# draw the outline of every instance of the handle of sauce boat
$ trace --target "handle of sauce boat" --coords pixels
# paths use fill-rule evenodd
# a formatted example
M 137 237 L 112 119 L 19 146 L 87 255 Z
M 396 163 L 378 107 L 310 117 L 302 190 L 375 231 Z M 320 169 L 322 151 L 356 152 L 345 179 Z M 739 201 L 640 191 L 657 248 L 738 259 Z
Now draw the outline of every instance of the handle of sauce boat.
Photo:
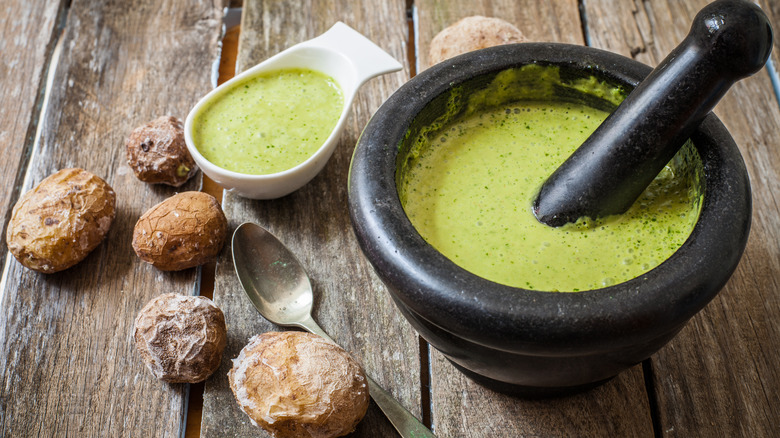
M 352 64 L 356 74 L 355 90 L 368 80 L 376 76 L 400 70 L 404 67 L 394 58 L 370 40 L 357 31 L 339 20 L 328 31 L 315 38 L 297 45 L 301 47 L 315 47 L 329 49 L 341 54 Z

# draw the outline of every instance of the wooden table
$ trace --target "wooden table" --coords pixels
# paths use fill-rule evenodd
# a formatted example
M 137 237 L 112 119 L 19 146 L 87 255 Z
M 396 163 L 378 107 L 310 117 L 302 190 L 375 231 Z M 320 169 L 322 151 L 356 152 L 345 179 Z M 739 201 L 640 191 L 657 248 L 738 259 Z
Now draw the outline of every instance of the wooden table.
M 664 349 L 599 388 L 570 397 L 531 401 L 490 392 L 467 379 L 419 337 L 393 307 L 389 297 L 356 245 L 347 214 L 346 180 L 351 153 L 361 130 L 377 107 L 407 79 L 428 66 L 428 42 L 439 30 L 463 16 L 477 14 L 504 18 L 520 27 L 530 40 L 590 44 L 655 65 L 686 35 L 693 16 L 707 1 L 536 0 L 490 0 L 279 1 L 245 0 L 238 63 L 241 70 L 287 47 L 320 34 L 338 19 L 357 29 L 405 64 L 404 71 L 371 80 L 359 93 L 337 151 L 322 173 L 299 192 L 274 201 L 250 201 L 225 193 L 223 204 L 231 230 L 244 221 L 254 221 L 270 229 L 295 251 L 310 274 L 316 295 L 314 318 L 364 365 L 367 372 L 442 437 L 581 436 L 780 436 L 780 120 L 780 108 L 769 68 L 735 86 L 715 109 L 741 148 L 751 176 L 754 208 L 751 235 L 739 268 L 722 292 Z M 218 59 L 224 1 L 202 2 L 191 0 L 103 2 L 96 0 L 49 1 L 7 0 L 0 5 L 0 78 L 0 179 L 4 234 L 12 207 L 21 194 L 61 167 L 79 166 L 100 175 L 116 189 L 118 216 L 105 242 L 80 264 L 59 274 L 42 275 L 23 268 L 0 242 L 3 271 L 0 287 L 0 436 L 94 436 L 179 437 L 185 428 L 189 385 L 157 382 L 140 361 L 131 342 L 132 321 L 145 302 L 163 292 L 200 293 L 202 268 L 166 274 L 139 261 L 130 245 L 133 226 L 144 210 L 178 191 L 200 189 L 200 176 L 180 189 L 146 185 L 136 180 L 125 161 L 124 140 L 132 128 L 164 113 L 184 117 L 197 99 L 211 88 L 212 64 Z M 229 341 L 221 369 L 206 382 L 200 431 L 203 437 L 265 436 L 240 412 L 227 385 L 226 372 L 249 336 L 277 328 L 257 315 L 236 281 L 228 246 L 217 261 L 214 300 L 226 313 Z M 396 434 L 374 404 L 353 436 L 384 437 Z M 780 0 L 759 0 L 764 9 L 780 34 Z

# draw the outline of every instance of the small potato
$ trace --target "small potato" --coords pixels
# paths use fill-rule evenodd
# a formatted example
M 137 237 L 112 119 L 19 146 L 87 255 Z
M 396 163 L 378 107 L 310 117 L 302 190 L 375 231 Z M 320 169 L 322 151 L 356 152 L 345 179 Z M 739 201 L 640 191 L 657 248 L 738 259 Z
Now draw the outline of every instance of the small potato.
M 184 192 L 175 195 L 156 205 L 143 214 L 137 222 L 134 229 L 132 245 L 137 255 L 143 260 L 164 271 L 172 271 L 181 270 L 200 265 L 214 260 L 225 242 L 227 231 L 227 220 L 217 200 L 211 195 L 201 192 Z
M 149 369 L 156 378 L 173 383 L 193 383 L 203 381 L 218 369 L 227 340 L 224 314 L 209 298 L 198 296 L 190 296 L 168 293 L 155 298 L 145 305 L 135 320 L 133 336 L 136 348 Z
M 24 194 L 13 208 L 6 235 L 7 245 L 10 251 L 21 264 L 31 269 L 45 273 L 54 273 L 70 267 L 81 261 L 102 242 L 109 230 L 115 217 L 116 194 L 104 180 L 83 169 L 72 168 L 61 170 L 44 179 L 33 189 Z
M 252 422 L 270 433 L 276 438 L 327 438 L 343 436 L 353 431 L 365 414 L 369 403 L 369 396 L 366 377 L 360 365 L 342 348 L 311 333 L 290 331 L 286 332 L 270 332 L 254 336 L 233 362 L 233 366 L 228 375 L 231 388 L 241 409 L 249 416 Z
M 501 19 L 479 16 L 472 16 L 464 18 L 444 29 L 435 36 L 431 42 L 429 50 L 430 65 L 433 65 L 445 60 L 464 53 L 480 49 L 499 45 L 525 42 L 526 39 L 520 30 L 513 25 Z
M 185 142 L 182 122 L 177 118 L 170 116 L 162 116 L 133 130 L 126 142 L 126 152 L 128 163 L 139 180 L 149 183 L 160 183 L 178 187 L 182 185 L 197 172 L 198 168 L 187 148 Z

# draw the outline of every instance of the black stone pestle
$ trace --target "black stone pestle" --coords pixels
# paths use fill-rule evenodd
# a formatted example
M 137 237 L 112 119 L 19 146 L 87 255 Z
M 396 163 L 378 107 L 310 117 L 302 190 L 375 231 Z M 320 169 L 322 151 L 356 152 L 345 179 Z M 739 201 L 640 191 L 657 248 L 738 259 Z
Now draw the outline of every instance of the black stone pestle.
M 540 222 L 555 227 L 576 221 L 582 217 L 596 218 L 625 212 L 665 166 L 734 82 L 758 72 L 768 60 L 772 46 L 772 31 L 768 18 L 758 6 L 746 0 L 718 0 L 706 6 L 697 14 L 687 37 L 628 96 L 619 106 L 594 132 L 543 184 L 533 204 L 533 211 Z

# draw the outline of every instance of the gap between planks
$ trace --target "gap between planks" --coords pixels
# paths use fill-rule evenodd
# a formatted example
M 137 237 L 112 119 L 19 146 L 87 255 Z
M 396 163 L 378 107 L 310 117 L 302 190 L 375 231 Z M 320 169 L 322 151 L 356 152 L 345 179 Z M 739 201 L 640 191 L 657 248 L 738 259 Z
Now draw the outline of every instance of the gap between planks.
M 432 416 L 430 374 L 430 346 L 423 338 L 418 336 L 419 343 L 420 365 L 421 403 L 422 423 L 431 428 Z M 223 38 L 219 66 L 218 85 L 223 83 L 235 76 L 240 30 L 240 24 L 228 29 Z M 200 429 L 202 418 L 204 382 L 189 385 L 187 416 L 183 438 L 196 438 L 200 436 Z M 216 263 L 212 262 L 201 267 L 200 295 L 212 299 L 214 290 L 216 267 Z M 214 196 L 221 204 L 224 189 L 206 175 L 202 174 L 202 191 Z M 407 0 L 406 4 L 408 41 L 415 41 L 414 0 Z M 406 52 L 411 70 L 410 77 L 414 77 L 416 73 L 416 59 L 415 44 L 409 44 Z
M 221 84 L 232 78 L 235 74 L 236 63 L 238 51 L 238 41 L 240 33 L 240 24 L 227 29 L 222 40 L 222 48 L 219 63 L 219 72 L 217 84 Z M 200 436 L 200 428 L 202 419 L 203 401 L 205 382 L 200 382 L 189 385 L 186 421 L 183 438 L 196 438 Z M 215 285 L 216 261 L 201 265 L 200 270 L 199 295 L 212 299 Z M 203 172 L 202 177 L 202 191 L 215 197 L 221 205 L 223 196 L 223 189 Z
M 14 187 L 14 199 L 18 199 L 19 192 L 23 186 L 27 168 L 40 130 L 40 121 L 45 114 L 45 105 L 56 56 L 55 47 L 61 38 L 64 31 L 67 12 L 67 5 L 60 12 L 57 29 L 47 64 L 47 81 L 40 91 L 36 108 L 38 115 L 28 134 L 29 145 L 21 163 Z M 430 375 L 430 347 L 424 339 L 418 336 L 420 348 L 421 406 L 422 422 L 430 427 L 432 418 Z M 218 85 L 234 77 L 238 48 L 238 39 L 241 26 L 235 26 L 227 30 L 224 37 L 219 66 Z M 191 384 L 189 395 L 186 426 L 184 438 L 192 438 L 200 436 L 200 425 L 202 417 L 204 383 Z M 406 0 L 408 41 L 416 42 L 407 46 L 407 56 L 411 70 L 410 77 L 414 77 L 417 71 L 416 16 L 414 0 Z M 648 359 L 642 363 L 649 404 L 651 408 L 651 415 L 656 437 L 661 433 L 658 429 L 659 423 L 657 404 L 652 383 L 653 369 Z M 200 294 L 209 298 L 213 296 L 215 272 L 215 263 L 209 263 L 201 268 Z M 765 68 L 771 81 L 775 94 L 775 101 L 780 107 L 780 76 L 770 58 Z M 586 13 L 585 0 L 578 1 L 583 38 L 587 46 L 592 46 L 588 28 L 588 21 Z M 223 189 L 204 174 L 202 191 L 210 194 L 221 202 L 223 193 Z

